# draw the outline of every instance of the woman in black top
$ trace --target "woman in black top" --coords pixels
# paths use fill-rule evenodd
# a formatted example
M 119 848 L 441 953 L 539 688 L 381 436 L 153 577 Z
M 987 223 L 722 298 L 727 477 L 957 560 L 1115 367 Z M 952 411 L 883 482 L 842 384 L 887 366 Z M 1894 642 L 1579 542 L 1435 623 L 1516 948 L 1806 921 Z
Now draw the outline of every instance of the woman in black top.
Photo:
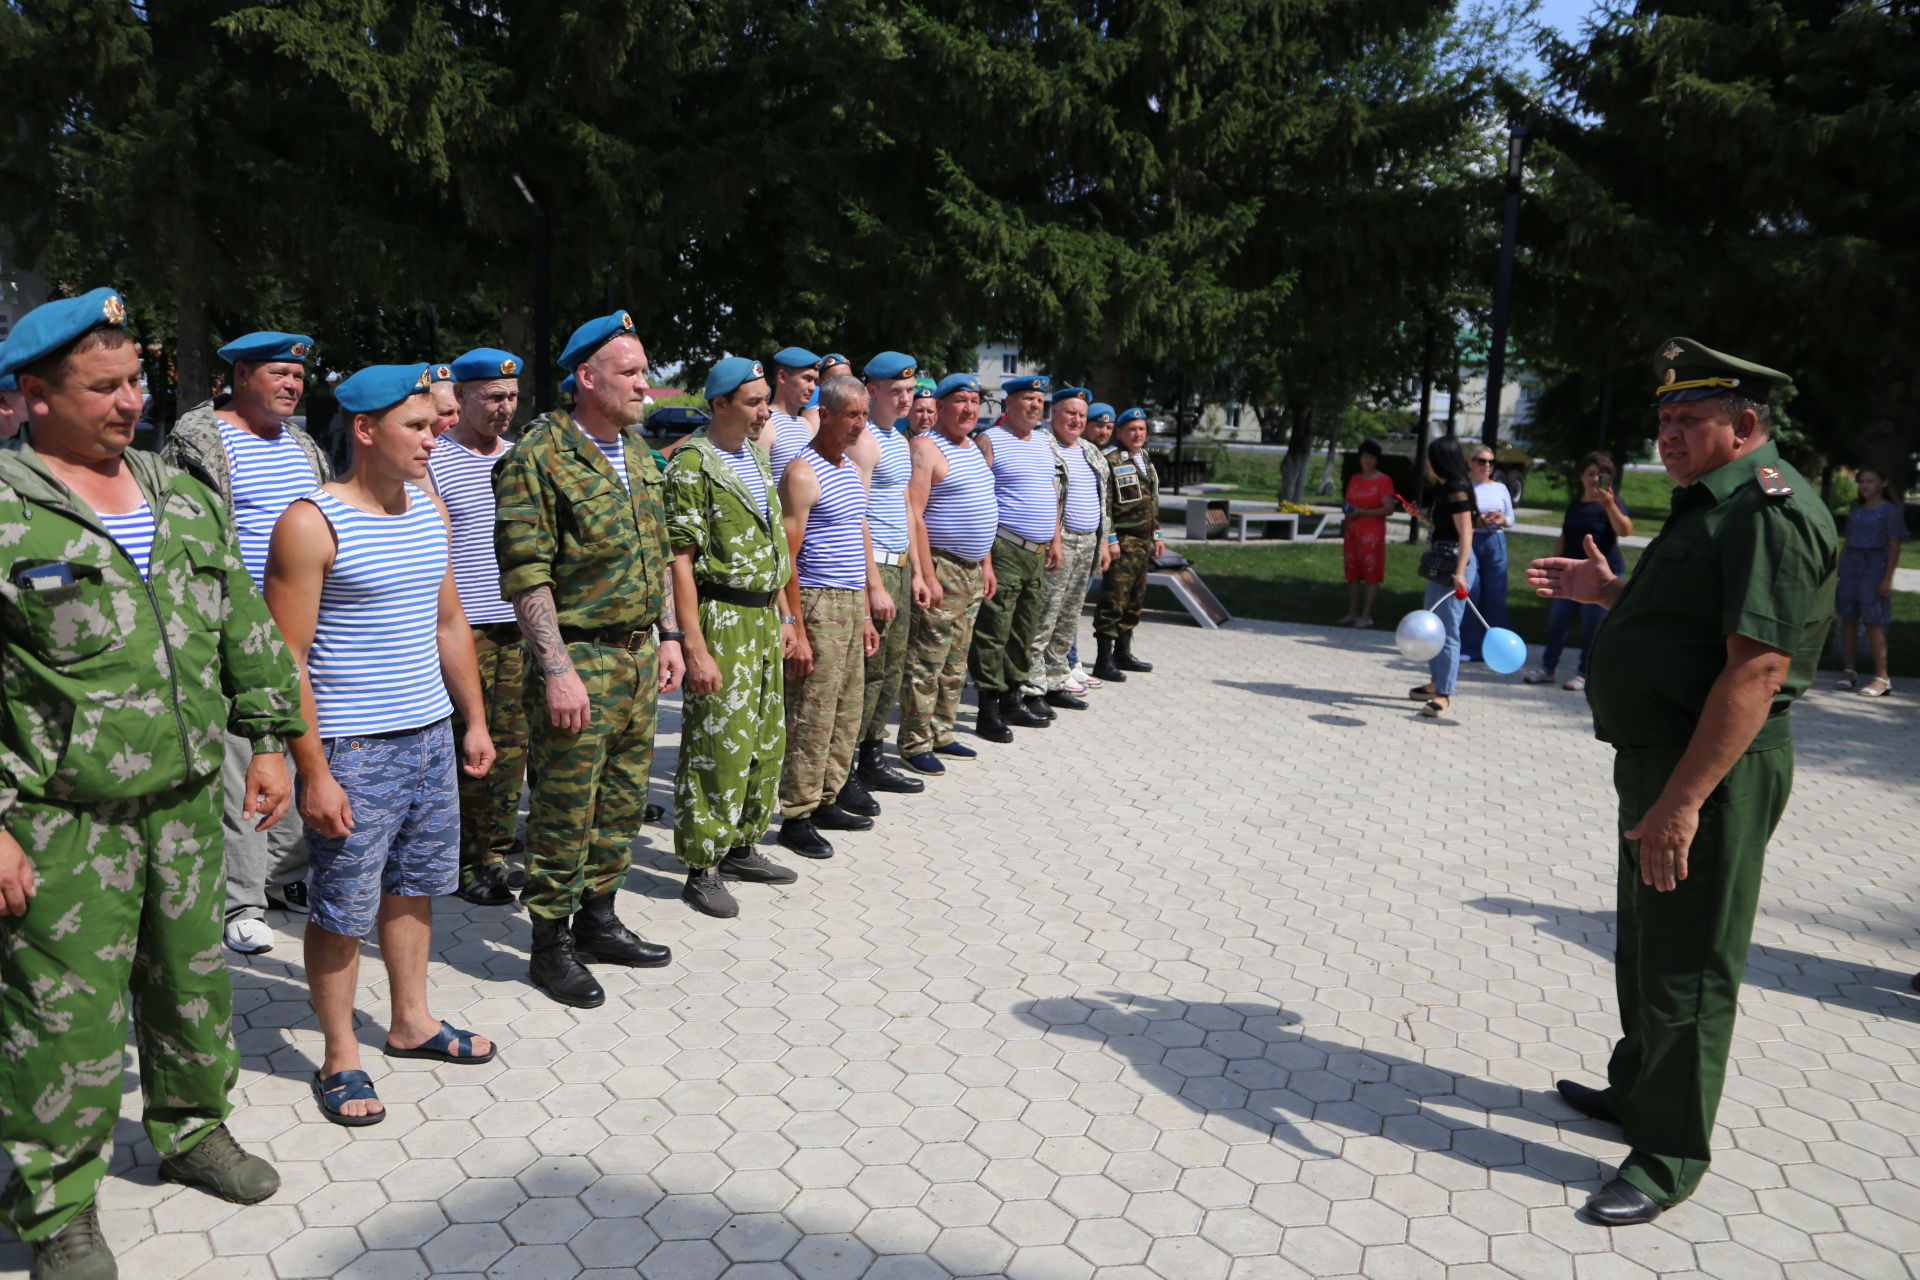
M 1430 661 L 1431 681 L 1410 690 L 1410 695 L 1425 702 L 1420 714 L 1433 719 L 1449 709 L 1459 669 L 1461 624 L 1466 604 L 1461 596 L 1473 588 L 1476 573 L 1472 550 L 1472 535 L 1477 506 L 1467 464 L 1459 443 L 1454 436 L 1443 436 L 1429 443 L 1425 466 L 1438 485 L 1427 516 L 1434 548 L 1451 544 L 1457 554 L 1451 584 L 1426 583 L 1425 608 L 1439 616 L 1446 629 L 1446 640 L 1441 652 Z

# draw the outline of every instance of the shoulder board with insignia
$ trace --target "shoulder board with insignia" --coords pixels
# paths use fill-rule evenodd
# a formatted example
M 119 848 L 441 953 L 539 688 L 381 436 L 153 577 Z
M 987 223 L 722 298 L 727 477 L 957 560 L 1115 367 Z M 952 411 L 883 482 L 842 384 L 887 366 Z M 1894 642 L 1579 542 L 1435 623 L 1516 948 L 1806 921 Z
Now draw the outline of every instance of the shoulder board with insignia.
M 1778 468 L 1764 465 L 1760 465 L 1755 468 L 1756 476 L 1763 491 L 1768 497 L 1777 498 L 1791 496 L 1794 490 L 1785 480 Z

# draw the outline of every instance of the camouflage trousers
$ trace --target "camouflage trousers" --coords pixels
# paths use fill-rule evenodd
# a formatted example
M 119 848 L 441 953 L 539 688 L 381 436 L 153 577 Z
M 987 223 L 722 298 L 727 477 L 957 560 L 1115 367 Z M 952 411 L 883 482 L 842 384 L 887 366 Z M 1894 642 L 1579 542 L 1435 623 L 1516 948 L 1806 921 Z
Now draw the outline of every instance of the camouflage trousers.
M 936 550 L 932 555 L 936 578 L 945 594 L 941 604 L 914 612 L 905 673 L 902 680 L 899 749 L 903 756 L 923 753 L 954 742 L 953 730 L 966 677 L 967 659 L 984 588 L 984 571 L 980 564 L 969 564 Z
M 130 1014 L 138 1046 L 146 1134 L 163 1159 L 188 1151 L 229 1115 L 239 1059 L 232 1036 L 232 992 L 221 949 L 224 905 L 220 780 L 211 777 L 156 796 L 72 808 L 24 800 L 10 811 L 5 826 L 33 859 L 38 891 L 24 916 L 0 916 L 0 1142 L 16 1171 L 0 1196 L 0 1222 L 27 1241 L 53 1234 L 94 1200 L 104 1173 L 122 1096 L 123 1054 Z
M 524 682 L 526 653 L 515 623 L 472 627 L 486 720 L 496 751 L 496 761 L 487 775 L 476 779 L 458 771 L 460 818 L 460 877 L 465 884 L 483 864 L 499 862 L 524 852 L 519 836 L 519 809 L 526 762 L 528 737 Z M 456 709 L 451 726 L 456 746 L 461 742 L 465 725 Z
M 597 898 L 621 887 L 631 862 L 631 847 L 642 831 L 654 742 L 658 684 L 658 654 L 651 638 L 635 651 L 583 642 L 570 643 L 567 650 L 590 698 L 589 724 L 577 735 L 554 728 L 547 709 L 544 677 L 528 678 L 525 701 L 529 740 L 527 766 L 532 785 L 529 811 L 527 882 L 521 896 L 531 915 L 558 919 L 575 913 L 583 898 Z
M 880 634 L 880 648 L 865 660 L 865 677 L 860 742 L 883 742 L 900 689 L 912 624 L 912 576 L 910 559 L 904 559 L 899 566 L 878 566 L 882 581 L 897 608 L 893 619 L 873 623 Z
M 1028 674 L 1022 692 L 1035 695 L 1065 689 L 1070 668 L 1068 653 L 1074 646 L 1091 573 L 1102 538 L 1098 531 L 1084 533 L 1062 530 L 1063 562 L 1059 568 L 1045 574 L 1037 626 L 1033 641 Z
M 977 689 L 983 694 L 1019 689 L 1026 680 L 1033 641 L 1039 617 L 1044 571 L 1044 552 L 1033 551 L 1002 533 L 994 541 L 992 561 L 997 583 L 995 595 L 982 603 L 969 651 L 969 665 Z
M 860 725 L 863 687 L 863 646 L 866 599 L 864 591 L 801 587 L 802 620 L 812 650 L 813 668 L 809 674 L 788 680 L 785 713 L 787 752 L 780 772 L 779 797 L 782 817 L 803 816 L 834 799 L 850 772 Z
M 1120 533 L 1118 553 L 1103 576 L 1102 593 L 1096 609 L 1094 629 L 1096 636 L 1113 638 L 1122 633 L 1129 633 L 1137 627 L 1151 566 L 1153 537 L 1134 534 Z
M 786 682 L 777 607 L 751 608 L 703 598 L 699 605 L 699 625 L 720 672 L 722 687 L 716 694 L 684 693 L 681 735 L 675 778 L 675 852 L 690 868 L 714 867 L 732 847 L 755 844 L 773 821 L 786 742 L 784 703 Z

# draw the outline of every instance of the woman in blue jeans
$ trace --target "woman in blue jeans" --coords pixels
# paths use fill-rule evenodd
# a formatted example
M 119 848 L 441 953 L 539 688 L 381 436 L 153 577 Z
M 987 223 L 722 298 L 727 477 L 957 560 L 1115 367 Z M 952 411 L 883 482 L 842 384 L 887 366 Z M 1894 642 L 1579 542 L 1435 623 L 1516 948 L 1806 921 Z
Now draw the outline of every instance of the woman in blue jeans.
M 1461 623 L 1462 662 L 1482 661 L 1482 645 L 1488 627 L 1507 628 L 1508 547 L 1506 530 L 1513 522 L 1514 510 L 1511 492 L 1504 483 L 1494 478 L 1495 452 L 1483 444 L 1474 449 L 1469 460 L 1478 515 L 1473 535 L 1473 559 L 1476 576 L 1470 598 L 1480 615 L 1468 612 Z
M 1594 452 L 1583 458 L 1579 475 L 1580 496 L 1568 506 L 1553 556 L 1582 555 L 1589 535 L 1616 575 L 1624 573 L 1624 562 L 1618 539 L 1632 534 L 1634 524 L 1614 488 L 1616 470 L 1608 453 Z M 1583 643 L 1577 673 L 1561 686 L 1570 692 L 1585 690 L 1588 660 L 1596 630 L 1605 611 L 1599 606 L 1556 597 L 1550 604 L 1546 643 L 1541 665 L 1523 677 L 1527 684 L 1553 683 L 1569 629 L 1577 612 L 1582 622 Z
M 1438 616 L 1445 627 L 1446 639 L 1442 651 L 1430 661 L 1431 681 L 1410 690 L 1410 696 L 1423 701 L 1420 715 L 1435 719 L 1449 709 L 1457 678 L 1461 648 L 1461 620 L 1466 608 L 1461 593 L 1470 593 L 1476 579 L 1472 538 L 1476 504 L 1465 458 L 1455 437 L 1445 436 L 1430 442 L 1425 466 L 1438 485 L 1427 519 L 1434 548 L 1452 544 L 1458 554 L 1450 583 L 1427 582 L 1424 607 Z

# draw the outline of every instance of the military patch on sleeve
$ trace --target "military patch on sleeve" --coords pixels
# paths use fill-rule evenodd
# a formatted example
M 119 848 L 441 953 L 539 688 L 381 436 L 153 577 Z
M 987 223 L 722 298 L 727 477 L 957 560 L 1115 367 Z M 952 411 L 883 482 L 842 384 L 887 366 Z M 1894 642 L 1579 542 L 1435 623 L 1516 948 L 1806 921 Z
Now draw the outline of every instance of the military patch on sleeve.
M 1778 468 L 1760 465 L 1754 470 L 1765 495 L 1776 498 L 1791 496 L 1795 490 L 1786 483 Z

